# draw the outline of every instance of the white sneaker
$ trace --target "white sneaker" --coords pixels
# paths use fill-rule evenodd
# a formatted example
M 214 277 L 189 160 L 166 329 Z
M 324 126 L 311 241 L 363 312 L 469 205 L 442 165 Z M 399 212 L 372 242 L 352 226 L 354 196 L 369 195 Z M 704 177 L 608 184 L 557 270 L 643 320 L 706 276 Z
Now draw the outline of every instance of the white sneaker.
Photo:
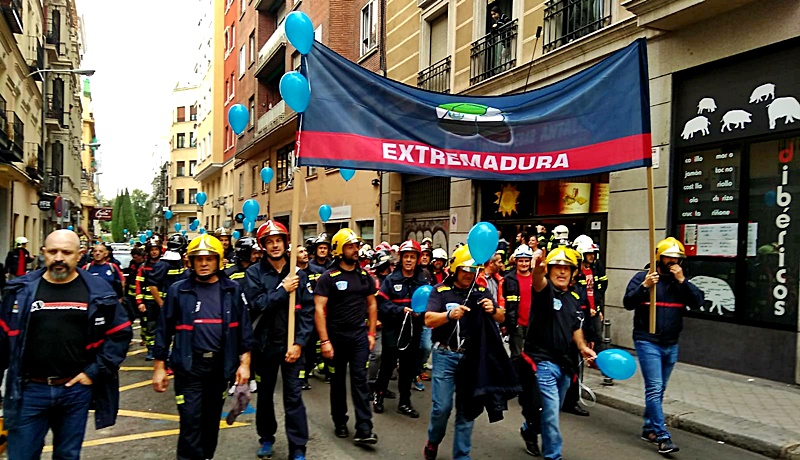
M 228 390 L 228 396 L 233 396 L 233 393 L 234 395 L 236 385 L 234 384 L 233 386 L 232 384 Z
M 254 380 L 250 380 L 249 383 L 250 392 L 252 393 L 256 393 L 257 391 L 257 382 Z

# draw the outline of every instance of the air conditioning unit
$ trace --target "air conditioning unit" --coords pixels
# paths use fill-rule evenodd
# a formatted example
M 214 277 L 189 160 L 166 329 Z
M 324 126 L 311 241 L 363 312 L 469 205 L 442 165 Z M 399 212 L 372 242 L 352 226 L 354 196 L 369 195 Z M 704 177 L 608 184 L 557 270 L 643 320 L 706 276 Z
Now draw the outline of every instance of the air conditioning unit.
M 233 209 L 230 207 L 226 206 L 224 207 L 225 211 L 225 215 L 228 216 L 232 216 L 233 214 Z
M 219 200 L 213 200 L 211 204 L 213 208 L 218 208 L 219 206 Z

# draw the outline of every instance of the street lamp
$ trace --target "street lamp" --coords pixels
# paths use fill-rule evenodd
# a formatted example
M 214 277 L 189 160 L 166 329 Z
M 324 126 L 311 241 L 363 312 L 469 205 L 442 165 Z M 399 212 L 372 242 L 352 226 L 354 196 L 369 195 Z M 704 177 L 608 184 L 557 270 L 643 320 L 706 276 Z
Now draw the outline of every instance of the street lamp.
M 36 74 L 51 73 L 74 74 L 91 77 L 95 74 L 95 70 L 89 69 L 40 69 L 28 74 L 25 78 L 30 77 Z

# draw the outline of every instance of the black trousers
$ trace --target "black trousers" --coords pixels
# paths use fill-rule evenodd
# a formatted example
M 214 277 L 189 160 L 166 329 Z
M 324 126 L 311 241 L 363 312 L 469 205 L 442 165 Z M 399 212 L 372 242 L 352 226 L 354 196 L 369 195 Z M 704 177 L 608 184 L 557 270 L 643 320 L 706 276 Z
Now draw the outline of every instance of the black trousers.
M 224 373 L 223 359 L 221 355 L 210 358 L 204 358 L 196 353 L 192 360 L 192 368 L 190 373 L 175 372 L 175 394 L 180 420 L 180 431 L 178 440 L 177 455 L 178 460 L 200 460 L 213 458 L 217 445 L 220 421 L 227 388 L 227 379 Z
M 320 352 L 320 345 L 317 331 L 314 329 L 311 334 L 305 347 L 302 352 L 302 356 L 305 362 L 304 373 L 301 377 L 303 379 L 307 379 L 316 368 L 317 362 L 317 357 Z
M 412 321 L 408 320 L 402 336 L 399 331 L 395 334 L 383 334 L 381 365 L 375 385 L 375 392 L 383 392 L 387 390 L 393 372 L 396 366 L 398 367 L 398 379 L 399 405 L 410 405 L 411 386 L 414 379 L 417 375 L 419 360 L 421 326 L 414 322 L 413 327 L 413 333 L 411 333 Z
M 345 425 L 349 419 L 347 415 L 346 380 L 346 373 L 349 365 L 351 395 L 356 418 L 356 430 L 360 432 L 370 432 L 372 428 L 372 417 L 368 379 L 369 343 L 365 332 L 356 337 L 338 337 L 332 334 L 330 338 L 334 351 L 334 356 L 330 367 L 331 379 L 330 399 L 331 403 L 331 415 L 335 426 Z
M 308 438 L 308 428 L 306 412 L 302 399 L 302 382 L 301 375 L 304 371 L 305 365 L 303 354 L 295 363 L 287 363 L 285 359 L 286 347 L 272 347 L 268 345 L 265 351 L 257 353 L 254 362 L 259 382 L 259 396 L 257 401 L 256 424 L 260 444 L 268 441 L 274 443 L 277 425 L 273 398 L 279 369 L 282 377 L 282 392 L 286 433 L 289 444 L 289 451 L 292 455 L 299 451 L 304 453 Z
M 533 434 L 537 434 L 541 433 L 541 416 L 542 404 L 538 381 L 536 372 L 529 362 L 525 360 L 521 355 L 512 359 L 514 362 L 520 382 L 522 387 L 522 391 L 519 395 L 518 400 L 521 407 L 523 417 L 529 428 Z

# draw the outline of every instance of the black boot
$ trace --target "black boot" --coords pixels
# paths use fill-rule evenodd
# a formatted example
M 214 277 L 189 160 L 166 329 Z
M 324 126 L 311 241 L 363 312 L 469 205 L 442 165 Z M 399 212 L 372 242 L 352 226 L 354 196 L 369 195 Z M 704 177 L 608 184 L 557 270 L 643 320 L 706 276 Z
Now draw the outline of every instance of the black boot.
M 379 392 L 375 394 L 373 401 L 373 410 L 374 412 L 379 414 L 384 412 L 384 397 L 383 393 Z
M 397 408 L 397 412 L 403 415 L 407 416 L 411 418 L 419 418 L 419 414 L 413 407 L 409 401 L 405 403 L 401 403 Z

